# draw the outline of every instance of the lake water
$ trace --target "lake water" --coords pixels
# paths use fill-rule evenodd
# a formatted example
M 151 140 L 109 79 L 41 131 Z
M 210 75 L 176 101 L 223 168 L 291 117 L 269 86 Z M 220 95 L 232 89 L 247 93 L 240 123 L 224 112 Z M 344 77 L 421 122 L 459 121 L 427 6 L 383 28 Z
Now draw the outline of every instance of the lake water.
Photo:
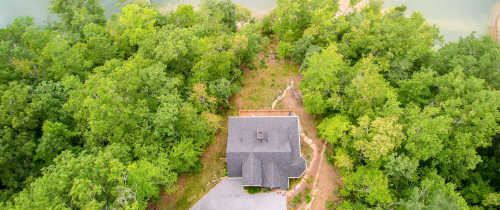
M 425 16 L 429 23 L 439 26 L 441 33 L 445 36 L 446 40 L 453 41 L 457 40 L 461 36 L 465 36 L 474 31 L 478 32 L 478 34 L 487 34 L 491 17 L 491 11 L 494 5 L 500 1 L 500 0 L 386 0 L 385 6 L 388 7 L 404 4 L 408 7 L 408 12 L 419 11 Z
M 467 35 L 474 31 L 483 34 L 487 33 L 490 19 L 491 9 L 495 3 L 500 2 L 500 0 L 386 0 L 385 7 L 395 6 L 403 4 L 407 5 L 409 13 L 418 10 L 423 14 L 431 24 L 437 24 L 441 29 L 441 31 L 447 40 L 453 41 L 458 39 L 458 37 Z M 55 18 L 48 15 L 47 9 L 49 5 L 50 0 L 1 0 L 0 11 L 0 27 L 4 27 L 13 21 L 15 17 L 26 16 L 32 16 L 37 24 L 42 24 Z M 232 0 L 236 3 L 248 7 L 251 11 L 256 12 L 266 10 L 276 6 L 276 0 Z M 195 3 L 199 0 L 151 0 L 161 6 L 170 5 L 177 3 Z M 114 4 L 117 0 L 103 0 L 104 7 L 107 8 L 108 15 L 119 10 Z

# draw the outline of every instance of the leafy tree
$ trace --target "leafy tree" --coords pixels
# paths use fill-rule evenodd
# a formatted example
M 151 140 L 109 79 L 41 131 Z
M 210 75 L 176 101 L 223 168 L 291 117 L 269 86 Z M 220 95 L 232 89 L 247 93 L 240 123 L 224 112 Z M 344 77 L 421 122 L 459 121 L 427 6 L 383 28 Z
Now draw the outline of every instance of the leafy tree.
M 61 20 L 61 24 L 64 30 L 75 32 L 81 32 L 84 26 L 88 24 L 95 23 L 95 24 L 104 25 L 106 21 L 106 19 L 104 15 L 104 11 L 99 0 L 51 0 L 51 6 L 49 7 L 49 11 L 58 15 Z
M 335 116 L 328 118 L 324 119 L 318 127 L 319 132 L 321 137 L 327 140 L 329 143 L 334 144 L 338 143 L 340 139 L 342 139 L 346 137 L 347 132 L 351 130 L 351 124 L 349 120 L 346 116 L 339 115 L 335 115 Z
M 280 41 L 278 45 L 278 49 L 277 51 L 278 57 L 284 59 L 288 59 L 292 57 L 292 54 L 294 50 L 293 47 L 294 46 L 290 43 L 282 41 Z
M 380 66 L 372 63 L 370 58 L 360 61 L 354 68 L 356 73 L 352 79 L 351 84 L 347 86 L 345 90 L 346 94 L 346 103 L 347 107 L 345 107 L 352 116 L 359 117 L 363 115 L 374 116 L 384 113 L 384 111 L 391 112 L 389 114 L 398 112 L 398 102 L 396 100 L 396 96 L 395 92 L 389 84 L 378 71 L 381 71 Z M 347 77 L 351 77 L 348 73 Z
M 175 11 L 175 12 L 170 13 L 169 20 L 169 21 L 177 26 L 182 27 L 191 27 L 198 21 L 197 18 L 198 18 L 196 14 L 192 5 L 179 5 Z
M 43 135 L 40 140 L 40 142 L 37 146 L 35 159 L 41 159 L 47 162 L 51 162 L 60 152 L 70 148 L 72 145 L 72 140 L 78 133 L 68 130 L 67 125 L 57 122 L 56 123 L 49 121 L 45 121 L 42 129 Z
M 439 114 L 439 109 L 434 107 L 427 107 L 423 110 L 415 106 L 408 106 L 405 112 L 406 112 L 405 119 L 407 120 L 407 124 L 405 125 L 406 133 L 408 137 L 405 143 L 405 148 L 411 156 L 419 160 L 427 161 L 430 158 L 436 158 L 442 151 L 445 144 L 445 140 L 449 138 L 452 125 L 452 119 L 445 116 L 435 116 Z
M 343 187 L 341 190 L 341 194 L 344 196 L 353 197 L 365 201 L 367 205 L 382 208 L 387 207 L 393 202 L 393 198 L 389 190 L 388 182 L 388 178 L 380 171 L 377 169 L 364 166 L 360 167 L 354 172 L 350 174 L 343 179 Z
M 500 194 L 498 193 L 489 193 L 486 198 L 483 202 L 484 206 L 492 207 L 496 207 L 500 206 Z
M 92 62 L 93 66 L 100 66 L 104 64 L 106 60 L 111 60 L 111 59 L 120 57 L 117 50 L 119 50 L 114 42 L 112 35 L 107 31 L 106 27 L 95 24 L 87 24 L 83 29 L 83 40 L 85 44 L 86 50 L 83 52 L 86 52 L 85 59 Z
M 500 71 L 497 69 L 500 64 L 500 46 L 493 41 L 489 36 L 476 37 L 474 33 L 470 35 L 462 38 L 457 42 L 451 42 L 440 48 L 433 64 L 437 72 L 441 74 L 445 74 L 451 71 L 458 66 L 460 66 L 464 69 L 464 73 L 468 75 L 473 75 L 477 78 L 483 79 L 492 87 L 496 89 L 500 89 Z
M 496 89 L 495 75 L 496 70 L 498 45 L 487 38 L 477 38 L 473 35 L 462 39 L 456 43 L 449 43 L 438 49 L 441 39 L 437 28 L 429 25 L 419 13 L 405 15 L 406 6 L 398 7 L 381 12 L 381 2 L 372 2 L 360 11 L 336 17 L 336 5 L 319 0 L 309 2 L 309 7 L 304 6 L 303 16 L 309 21 L 304 28 L 286 25 L 287 15 L 279 13 L 299 4 L 280 4 L 272 17 L 273 30 L 282 42 L 288 42 L 295 47 L 293 54 L 295 60 L 302 63 L 304 77 L 300 85 L 303 95 L 304 107 L 309 113 L 319 115 L 318 134 L 332 145 L 334 152 L 330 158 L 334 164 L 342 169 L 344 185 L 342 195 L 344 200 L 337 208 L 344 209 L 387 208 L 406 209 L 467 209 L 467 203 L 476 207 L 495 208 L 495 193 L 500 190 L 498 175 L 499 156 L 497 152 L 498 142 L 499 93 Z M 384 186 L 391 195 L 391 199 L 377 199 L 366 194 L 372 192 L 372 187 L 360 189 L 369 180 L 381 180 L 376 177 L 384 177 L 378 186 Z
M 236 9 L 237 7 L 229 0 L 205 0 L 202 4 L 202 10 L 206 10 L 204 11 L 207 12 L 209 17 L 213 18 L 218 22 L 226 26 L 225 27 L 231 32 L 235 32 L 237 28 L 236 23 L 238 17 L 237 16 Z
M 342 110 L 344 107 L 341 98 L 341 96 L 345 94 L 345 87 L 352 77 L 347 76 L 353 71 L 344 62 L 341 55 L 338 54 L 335 47 L 331 47 L 318 54 L 313 55 L 308 62 L 308 66 L 304 73 L 304 81 L 299 85 L 303 93 L 304 108 L 310 113 L 321 115 L 322 114 L 326 114 L 327 109 Z
M 389 68 L 384 69 L 384 77 L 394 84 L 401 80 L 409 78 L 413 72 L 419 69 L 423 66 L 422 64 L 432 56 L 432 48 L 438 39 L 438 29 L 427 24 L 421 13 L 414 13 L 408 18 L 404 16 L 404 10 L 392 9 L 383 15 L 380 11 L 376 10 L 372 11 L 368 9 L 361 14 L 361 21 L 352 21 L 352 30 L 343 35 L 339 44 L 339 52 L 345 56 L 345 59 L 356 62 L 364 57 L 371 55 L 375 56 L 373 62 Z
M 9 89 L 3 92 L 0 101 L 0 124 L 1 128 L 0 137 L 0 169 L 0 178 L 2 188 L 7 190 L 2 197 L 4 198 L 12 193 L 13 190 L 18 190 L 23 186 L 22 182 L 28 177 L 37 174 L 38 164 L 32 161 L 35 154 L 37 134 L 33 132 L 37 127 L 39 123 L 34 116 L 35 114 L 30 106 L 31 96 L 28 92 L 32 91 L 30 86 L 14 82 L 9 84 Z
M 147 39 L 142 42 L 138 50 L 138 54 L 142 55 L 143 57 L 159 61 L 165 65 L 169 72 L 177 73 L 181 73 L 186 76 L 190 76 L 190 70 L 199 59 L 200 53 L 197 44 L 198 40 L 193 29 L 175 28 L 166 27 L 155 33 L 147 35 Z
M 128 38 L 130 45 L 137 45 L 141 42 L 146 39 L 149 34 L 153 34 L 156 30 L 155 27 L 156 21 L 157 23 L 158 12 L 148 8 L 142 7 L 138 5 L 134 4 L 128 4 L 122 9 L 123 13 L 119 17 L 119 23 L 122 28 L 123 32 L 123 36 Z
M 213 138 L 220 119 L 216 113 L 223 113 L 228 107 L 228 99 L 237 89 L 241 75 L 240 65 L 252 64 L 260 49 L 261 39 L 256 24 L 249 24 L 236 33 L 236 20 L 248 15 L 244 9 L 239 9 L 229 1 L 210 1 L 198 11 L 191 6 L 183 6 L 168 14 L 160 14 L 155 7 L 148 4 L 134 3 L 125 5 L 120 13 L 107 20 L 98 0 L 52 0 L 50 10 L 60 17 L 48 26 L 35 26 L 31 18 L 19 18 L 0 32 L 0 209 L 145 209 L 149 200 L 158 196 L 161 186 L 168 192 L 175 191 L 173 184 L 180 173 L 192 173 L 201 170 L 200 155 Z
M 65 152 L 55 160 L 54 165 L 44 169 L 44 175 L 31 184 L 28 188 L 24 190 L 15 197 L 12 203 L 7 203 L 7 207 L 19 209 L 32 208 L 101 208 L 105 205 L 112 208 L 125 208 L 134 206 L 138 208 L 145 208 L 147 204 L 144 199 L 159 193 L 159 184 L 169 185 L 173 183 L 172 178 L 174 178 L 171 173 L 160 168 L 154 164 L 142 161 L 133 163 L 123 162 L 115 158 L 124 155 L 115 152 L 124 152 L 124 146 L 114 145 L 107 149 L 101 152 L 96 156 L 89 154 L 84 154 L 77 156 L 69 152 Z M 136 164 L 141 164 L 142 167 L 138 168 Z
M 248 24 L 243 26 L 238 33 L 234 38 L 233 43 L 234 49 L 236 56 L 239 60 L 238 64 L 251 65 L 253 61 L 257 58 L 257 54 L 260 52 L 262 43 L 263 43 L 263 38 L 257 33 L 258 29 L 256 24 Z
M 413 184 L 417 182 L 419 178 L 418 170 L 420 165 L 418 160 L 407 156 L 402 154 L 395 156 L 391 157 L 385 166 L 385 173 L 391 178 L 391 182 L 395 183 L 395 187 L 399 192 L 405 190 Z
M 444 179 L 435 174 L 430 173 L 427 177 L 425 177 L 422 181 L 419 187 L 416 187 L 412 190 L 411 195 L 409 200 L 402 202 L 402 206 L 407 209 L 469 209 L 464 199 L 454 190 L 455 186 L 450 183 L 445 183 Z
M 310 17 L 309 4 L 307 1 L 295 0 L 278 0 L 277 3 L 278 4 L 277 9 L 272 13 L 275 13 L 275 19 L 272 28 L 278 38 L 282 41 L 296 41 L 302 36 L 303 30 L 307 28 L 310 23 Z
M 494 191 L 493 187 L 489 185 L 488 181 L 482 178 L 480 173 L 473 173 L 471 178 L 470 176 L 470 183 L 467 184 L 462 191 L 464 199 L 466 199 L 467 202 L 471 204 L 475 204 L 476 205 L 481 204 L 482 201 L 488 199 L 489 194 L 494 192 Z
M 296 61 L 298 63 L 303 63 L 303 62 L 305 59 L 307 54 L 311 48 L 317 47 L 312 44 L 313 38 L 310 36 L 304 36 L 296 42 L 294 47 L 293 48 L 292 56 L 295 62 Z
M 44 71 L 34 72 L 38 78 L 39 76 L 44 80 L 52 79 L 57 81 L 62 79 L 65 75 L 77 75 L 84 79 L 87 76 L 93 66 L 93 63 L 85 58 L 85 55 L 87 50 L 85 45 L 81 44 L 76 44 L 71 47 L 70 41 L 61 36 L 57 36 L 49 41 L 41 53 L 39 58 L 40 68 L 44 69 Z
M 339 149 L 335 150 L 335 154 L 333 157 L 334 162 L 335 166 L 336 166 L 342 169 L 347 169 L 345 170 L 351 171 L 354 167 L 355 161 L 346 149 L 342 148 L 337 148 Z
M 246 7 L 239 5 L 235 5 L 236 7 L 235 14 L 236 18 L 236 22 L 241 22 L 245 23 L 250 21 L 252 17 L 251 11 Z
M 351 132 L 354 139 L 354 147 L 365 157 L 370 161 L 374 161 L 384 157 L 391 153 L 396 149 L 397 149 L 404 139 L 404 135 L 402 131 L 402 126 L 397 123 L 398 117 L 377 118 L 372 121 L 365 115 L 358 120 L 359 127 L 354 127 Z
M 39 73 L 42 69 L 37 64 L 36 59 L 44 48 L 51 37 L 50 31 L 40 29 L 39 27 L 35 26 L 32 18 L 27 17 L 25 18 L 16 18 L 13 23 L 4 29 L 0 29 L 0 56 L 1 62 L 0 67 L 3 71 L 0 71 L 0 80 L 2 84 L 6 84 L 10 81 L 19 80 L 39 81 Z

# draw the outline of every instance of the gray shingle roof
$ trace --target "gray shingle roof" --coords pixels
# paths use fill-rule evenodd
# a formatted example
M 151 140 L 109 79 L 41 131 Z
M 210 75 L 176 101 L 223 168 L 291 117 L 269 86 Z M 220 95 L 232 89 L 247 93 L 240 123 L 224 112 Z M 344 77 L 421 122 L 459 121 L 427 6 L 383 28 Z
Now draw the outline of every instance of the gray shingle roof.
M 247 159 L 243 160 L 242 166 L 243 182 L 244 185 L 253 186 L 258 186 L 262 184 L 262 176 L 259 176 L 259 174 L 262 174 L 262 162 L 258 159 L 255 157 L 254 153 L 250 153 L 250 154 Z
M 305 159 L 300 156 L 300 140 L 298 124 L 299 124 L 298 117 L 294 116 L 278 116 L 274 117 L 229 117 L 227 152 L 228 177 L 243 177 L 243 185 L 288 189 L 288 178 L 293 177 L 300 177 L 303 173 L 306 167 Z

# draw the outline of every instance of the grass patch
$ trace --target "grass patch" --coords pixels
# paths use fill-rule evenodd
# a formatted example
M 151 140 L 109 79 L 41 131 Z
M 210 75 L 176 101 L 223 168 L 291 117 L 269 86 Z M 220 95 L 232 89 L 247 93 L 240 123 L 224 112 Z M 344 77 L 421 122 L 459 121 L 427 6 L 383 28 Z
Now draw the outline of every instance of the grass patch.
M 307 179 L 306 182 L 308 184 L 312 184 L 312 179 Z
M 242 87 L 241 91 L 231 98 L 233 113 L 237 113 L 238 110 L 243 109 L 270 109 L 273 101 L 289 83 L 289 79 L 298 75 L 299 75 L 298 68 L 293 64 L 286 64 L 273 61 L 274 62 L 268 61 L 272 58 L 269 58 L 267 62 L 267 68 L 255 71 L 245 70 L 242 80 Z
M 265 59 L 264 58 L 260 60 L 260 64 L 259 67 L 260 69 L 264 69 L 268 68 L 267 64 Z
M 306 188 L 302 194 L 302 192 L 300 193 L 292 199 L 291 203 L 288 204 L 294 208 L 295 208 L 304 201 L 307 203 L 310 203 L 312 201 L 312 197 L 310 195 L 311 191 L 310 188 Z
M 306 195 L 305 198 L 304 198 L 307 203 L 309 203 L 313 200 L 312 199 L 310 195 Z
M 335 206 L 335 202 L 332 200 L 327 200 L 325 204 L 326 208 L 326 209 L 331 210 L 333 210 Z
M 245 186 L 244 189 L 250 194 L 254 194 L 262 192 L 269 192 L 272 190 L 269 188 L 254 186 Z
M 250 186 L 245 186 L 244 189 L 250 194 L 254 194 L 258 193 L 262 191 L 262 187 Z
M 312 199 L 310 195 L 311 191 L 310 188 L 306 188 L 304 191 L 304 199 L 307 203 L 311 202 Z
M 294 209 L 295 207 L 296 209 L 297 205 L 302 203 L 302 198 L 301 200 L 302 196 L 302 193 L 299 193 L 298 195 L 293 198 L 291 205 Z

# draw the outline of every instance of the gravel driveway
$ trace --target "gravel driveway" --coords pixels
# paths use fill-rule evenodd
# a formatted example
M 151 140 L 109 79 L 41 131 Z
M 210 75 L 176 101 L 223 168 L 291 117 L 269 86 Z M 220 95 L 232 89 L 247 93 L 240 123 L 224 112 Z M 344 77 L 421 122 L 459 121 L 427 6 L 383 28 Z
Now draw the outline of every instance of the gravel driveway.
M 191 210 L 286 210 L 287 204 L 286 193 L 281 191 L 276 192 L 276 191 L 264 193 L 250 194 L 245 191 L 242 186 L 242 178 L 225 178 L 205 195 L 202 199 L 191 208 Z

